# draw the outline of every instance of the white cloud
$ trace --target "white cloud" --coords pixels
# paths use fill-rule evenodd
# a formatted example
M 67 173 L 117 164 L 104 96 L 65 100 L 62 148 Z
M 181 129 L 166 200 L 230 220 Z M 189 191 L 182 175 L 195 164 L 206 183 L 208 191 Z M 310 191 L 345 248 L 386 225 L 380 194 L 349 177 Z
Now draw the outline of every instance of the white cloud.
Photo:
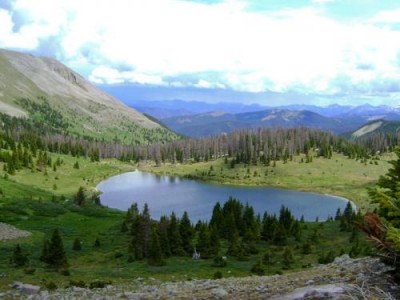
M 45 0 L 41 1 L 15 0 L 14 13 L 23 14 L 26 22 L 18 32 L 12 32 L 13 25 L 10 13 L 0 9 L 0 47 L 23 47 L 30 49 L 37 47 L 40 40 L 50 36 L 57 36 L 60 41 L 59 57 L 75 67 L 80 62 L 87 62 L 93 68 L 88 79 L 98 83 L 112 83 L 133 82 L 147 84 L 178 86 L 192 86 L 206 88 L 228 88 L 243 91 L 259 92 L 268 90 L 280 92 L 288 91 L 329 94 L 346 91 L 342 78 L 348 78 L 351 84 L 373 86 L 372 82 L 383 82 L 399 78 L 398 58 L 400 47 L 400 32 L 384 26 L 380 23 L 391 23 L 400 20 L 400 11 L 382 12 L 371 19 L 356 23 L 340 21 L 328 17 L 323 10 L 310 7 L 302 9 L 266 12 L 248 12 L 243 1 L 232 1 L 211 5 L 183 1 L 161 0 L 116 0 L 112 1 L 98 0 Z M 327 0 L 313 0 L 319 3 L 331 2 Z
M 373 22 L 382 23 L 400 23 L 400 9 L 396 9 L 398 10 L 383 11 L 378 13 L 374 16 L 372 20 Z
M 312 0 L 312 3 L 321 4 L 331 3 L 335 1 L 336 0 Z
M 90 80 L 96 83 L 103 84 L 114 84 L 126 82 L 130 82 L 143 84 L 164 85 L 163 79 L 159 76 L 154 75 L 150 75 L 138 72 L 132 71 L 119 71 L 119 70 L 104 66 L 99 66 L 94 69 L 89 77 Z

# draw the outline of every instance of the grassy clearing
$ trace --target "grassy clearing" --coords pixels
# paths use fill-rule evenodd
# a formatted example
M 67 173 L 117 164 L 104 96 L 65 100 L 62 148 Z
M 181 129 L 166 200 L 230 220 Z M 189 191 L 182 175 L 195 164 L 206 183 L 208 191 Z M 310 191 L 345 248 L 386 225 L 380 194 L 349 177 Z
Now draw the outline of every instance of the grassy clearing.
M 9 198 L 42 197 L 48 198 L 49 194 L 70 196 L 76 192 L 80 186 L 84 187 L 88 190 L 93 190 L 99 182 L 111 176 L 121 173 L 131 171 L 134 169 L 132 165 L 121 162 L 115 159 L 105 159 L 98 162 L 91 162 L 89 158 L 77 158 L 65 155 L 60 155 L 52 154 L 52 160 L 53 162 L 60 158 L 63 163 L 54 170 L 49 166 L 46 171 L 41 172 L 28 169 L 23 169 L 19 171 L 14 175 L 9 175 L 7 181 L 4 177 L 5 172 L 0 179 L 0 183 L 5 197 Z M 73 167 L 77 161 L 79 165 L 79 169 Z M 3 169 L 3 164 L 0 162 L 0 168 Z
M 271 166 L 236 165 L 233 169 L 221 159 L 214 161 L 188 164 L 167 164 L 157 167 L 153 164 L 143 164 L 139 166 L 140 170 L 161 175 L 188 177 L 219 184 L 258 186 L 267 186 L 336 195 L 347 198 L 355 202 L 358 207 L 365 211 L 372 206 L 368 199 L 367 188 L 375 183 L 380 176 L 385 174 L 389 166 L 388 161 L 394 158 L 392 154 L 387 154 L 380 156 L 380 160 L 371 160 L 366 163 L 350 159 L 340 154 L 334 153 L 331 159 L 319 158 L 314 157 L 312 163 L 304 163 L 305 156 L 295 156 L 292 161 L 285 162 L 277 161 L 275 167 Z

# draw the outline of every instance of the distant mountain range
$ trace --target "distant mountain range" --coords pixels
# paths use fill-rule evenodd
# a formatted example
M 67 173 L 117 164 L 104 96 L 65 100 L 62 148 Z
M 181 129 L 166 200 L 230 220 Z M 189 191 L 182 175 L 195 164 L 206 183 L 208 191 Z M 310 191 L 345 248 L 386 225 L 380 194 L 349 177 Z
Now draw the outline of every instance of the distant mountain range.
M 333 132 L 337 134 L 351 133 L 365 124 L 375 120 L 400 121 L 400 109 L 384 106 L 372 106 L 367 104 L 360 106 L 350 106 L 332 105 L 325 107 L 321 107 L 309 105 L 292 105 L 266 109 L 259 105 L 248 105 L 233 103 L 222 103 L 212 104 L 200 102 L 188 102 L 180 100 L 162 102 L 157 101 L 145 104 L 149 106 L 140 106 L 136 107 L 139 111 L 143 111 L 150 115 L 160 118 L 162 123 L 177 133 L 193 137 L 201 137 L 230 132 L 237 129 L 267 127 L 283 127 L 283 128 L 304 126 Z
M 13 116 L 32 118 L 39 122 L 47 123 L 50 127 L 54 125 L 61 126 L 66 132 L 82 136 L 89 136 L 105 140 L 114 141 L 116 137 L 126 143 L 132 143 L 147 142 L 158 137 L 162 140 L 176 137 L 174 134 L 135 110 L 129 107 L 90 83 L 81 76 L 56 60 L 51 58 L 34 56 L 18 52 L 0 49 L 0 112 Z
M 292 105 L 276 106 L 268 106 L 256 104 L 246 104 L 234 102 L 230 102 L 210 103 L 198 101 L 172 100 L 167 100 L 163 101 L 131 101 L 129 105 L 139 111 L 153 116 L 158 119 L 162 119 L 179 116 L 190 115 L 213 112 L 217 111 L 232 114 L 260 111 L 274 109 L 280 109 L 300 111 L 311 111 L 327 117 L 338 117 L 361 116 L 365 118 L 377 118 L 382 117 L 398 119 L 400 114 L 400 108 L 395 108 L 383 105 L 379 106 L 374 106 L 367 104 L 358 106 L 342 105 L 335 104 L 323 107 L 314 105 L 300 105 L 296 104 Z

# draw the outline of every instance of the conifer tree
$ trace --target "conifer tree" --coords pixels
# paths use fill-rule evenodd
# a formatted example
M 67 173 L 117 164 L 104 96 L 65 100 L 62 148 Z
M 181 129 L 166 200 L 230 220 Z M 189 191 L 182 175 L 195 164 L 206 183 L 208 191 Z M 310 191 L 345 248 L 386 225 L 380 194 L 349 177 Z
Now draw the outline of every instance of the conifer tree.
M 65 253 L 63 242 L 60 233 L 58 229 L 54 229 L 53 233 L 47 248 L 47 255 L 44 254 L 46 253 L 42 253 L 44 260 L 49 266 L 57 268 L 63 267 L 67 265 L 67 261 L 66 252 Z
M 292 248 L 286 247 L 283 253 L 283 268 L 288 269 L 290 269 L 291 266 L 294 261 L 293 253 L 291 249 Z
M 80 251 L 82 248 L 81 242 L 79 238 L 75 238 L 74 240 L 72 249 L 76 251 Z
M 196 246 L 196 250 L 200 253 L 202 258 L 208 258 L 211 256 L 210 253 L 211 244 L 210 237 L 210 233 L 206 224 L 201 224 L 198 234 L 198 238 Z
M 153 227 L 151 231 L 150 244 L 149 242 L 148 257 L 147 255 L 149 265 L 156 266 L 161 266 L 165 264 L 165 262 L 163 258 L 163 253 L 160 245 L 159 238 L 157 231 L 155 227 Z
M 79 187 L 78 191 L 75 196 L 74 199 L 74 201 L 77 205 L 82 206 L 84 205 L 86 198 L 84 191 L 84 189 L 83 187 Z
M 185 252 L 182 246 L 182 239 L 180 233 L 179 227 L 179 223 L 174 212 L 171 215 L 170 220 L 170 224 L 168 232 L 170 248 L 171 248 L 171 254 L 174 255 L 181 256 L 185 255 Z
M 23 253 L 21 248 L 19 244 L 17 244 L 14 249 L 13 254 L 11 260 L 13 264 L 17 267 L 21 267 L 26 265 L 28 263 L 28 259 L 27 255 Z
M 187 212 L 185 211 L 180 221 L 179 228 L 180 233 L 182 242 L 182 246 L 186 254 L 191 254 L 193 250 L 192 242 L 193 236 L 193 229 Z
M 169 239 L 168 234 L 169 223 L 169 219 L 165 216 L 163 216 L 160 218 L 159 225 L 159 239 L 161 248 L 163 252 L 164 257 L 168 257 L 171 256 L 171 251 Z

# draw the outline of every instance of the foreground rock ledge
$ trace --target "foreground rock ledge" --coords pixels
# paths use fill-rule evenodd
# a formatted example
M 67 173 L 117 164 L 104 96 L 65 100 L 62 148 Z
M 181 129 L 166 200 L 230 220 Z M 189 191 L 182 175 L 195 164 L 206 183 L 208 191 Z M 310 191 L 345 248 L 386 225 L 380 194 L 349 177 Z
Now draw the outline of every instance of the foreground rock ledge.
M 400 288 L 391 279 L 387 273 L 389 268 L 374 258 L 351 259 L 346 255 L 334 259 L 333 263 L 298 272 L 283 275 L 265 276 L 254 276 L 238 278 L 230 278 L 215 280 L 196 280 L 180 282 L 160 282 L 153 279 L 146 283 L 141 279 L 134 279 L 131 284 L 114 286 L 110 285 L 103 289 L 87 289 L 75 287 L 53 291 L 39 290 L 34 294 L 27 295 L 20 289 L 11 290 L 2 294 L 3 298 L 56 299 L 383 299 L 382 295 L 385 294 L 386 299 L 396 299 L 400 294 Z

